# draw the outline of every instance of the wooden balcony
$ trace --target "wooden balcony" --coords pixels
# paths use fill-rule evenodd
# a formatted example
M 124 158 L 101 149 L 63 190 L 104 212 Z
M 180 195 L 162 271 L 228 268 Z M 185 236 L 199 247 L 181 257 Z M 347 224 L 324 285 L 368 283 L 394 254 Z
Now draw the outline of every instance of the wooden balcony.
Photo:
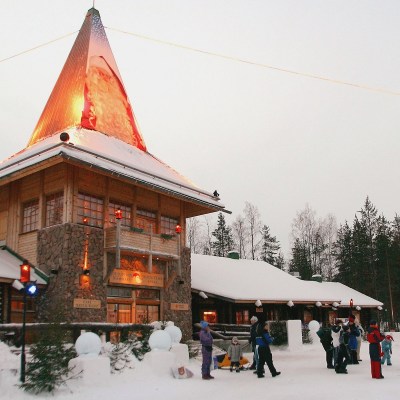
M 152 254 L 161 258 L 176 259 L 178 258 L 178 241 L 179 237 L 175 235 L 169 235 L 151 234 L 148 232 L 142 232 L 124 227 L 121 227 L 120 244 L 120 248 L 121 252 L 125 253 L 129 252 L 141 254 Z M 115 251 L 116 247 L 116 238 L 117 230 L 115 226 L 104 230 L 104 236 L 105 249 L 108 251 Z

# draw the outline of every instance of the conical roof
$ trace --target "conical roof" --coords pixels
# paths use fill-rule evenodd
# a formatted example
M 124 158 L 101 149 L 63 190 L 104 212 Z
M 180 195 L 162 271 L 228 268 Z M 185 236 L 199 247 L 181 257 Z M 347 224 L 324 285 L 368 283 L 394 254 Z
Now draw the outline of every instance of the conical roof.
M 146 146 L 139 130 L 117 66 L 102 24 L 99 12 L 93 8 L 88 11 L 82 26 L 59 77 L 32 135 L 28 143 L 28 147 L 43 139 L 72 127 L 81 127 L 103 133 L 117 138 L 146 152 Z

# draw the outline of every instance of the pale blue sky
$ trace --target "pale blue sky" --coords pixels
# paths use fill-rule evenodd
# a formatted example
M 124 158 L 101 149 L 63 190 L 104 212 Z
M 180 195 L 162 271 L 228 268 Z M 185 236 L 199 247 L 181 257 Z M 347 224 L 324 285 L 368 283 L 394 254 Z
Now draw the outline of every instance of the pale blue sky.
M 106 29 L 107 34 L 148 150 L 203 188 L 220 192 L 222 201 L 233 213 L 233 218 L 244 209 L 245 200 L 258 206 L 263 222 L 269 225 L 288 253 L 292 218 L 308 203 L 322 217 L 332 212 L 340 223 L 351 220 L 368 195 L 381 212 L 390 219 L 400 210 L 398 177 L 400 168 L 399 146 L 400 58 L 400 1 L 246 0 L 97 0 L 95 4 L 105 26 L 257 63 L 386 90 L 397 93 L 393 94 L 357 88 L 224 59 L 165 45 Z M 71 48 L 76 34 L 34 51 L 0 63 L 0 126 L 3 142 L 0 148 L 0 161 L 25 147 Z M 93 1 L 73 0 L 0 0 L 0 60 L 79 29 Z

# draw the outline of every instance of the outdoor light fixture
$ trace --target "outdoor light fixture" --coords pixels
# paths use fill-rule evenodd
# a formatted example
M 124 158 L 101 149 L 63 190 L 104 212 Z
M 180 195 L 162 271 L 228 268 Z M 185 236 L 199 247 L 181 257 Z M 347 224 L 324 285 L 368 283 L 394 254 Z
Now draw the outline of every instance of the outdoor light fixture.
M 84 224 L 88 224 L 89 220 L 88 217 L 84 216 L 82 221 L 83 221 Z
M 332 307 L 332 310 L 335 311 L 338 309 L 336 307 Z
M 83 274 L 87 276 L 91 275 L 90 274 L 90 269 L 83 269 Z
M 360 311 L 361 309 L 361 307 L 359 306 L 357 306 L 355 307 L 357 311 Z
M 261 300 L 257 299 L 259 300 L 256 300 L 255 305 L 257 307 L 261 307 L 262 305 L 262 304 Z
M 24 289 L 24 285 L 18 280 L 14 280 L 12 284 L 12 287 L 18 291 L 20 291 Z
M 353 300 L 354 299 L 350 299 L 349 306 L 350 304 L 350 308 L 353 308 L 353 303 L 354 305 Z
M 290 300 L 287 302 L 287 306 L 292 307 L 294 306 L 294 304 L 292 300 Z
M 383 308 L 381 306 L 377 306 L 377 309 L 380 311 L 382 311 Z
M 122 218 L 122 212 L 120 208 L 119 207 L 116 211 L 115 209 L 115 217 L 117 220 L 121 220 Z
M 335 302 L 333 302 L 332 305 L 333 308 L 335 308 L 339 307 L 339 303 Z
M 177 224 L 175 228 L 175 230 L 176 234 L 180 234 L 182 230 L 182 229 L 181 225 Z
M 200 291 L 199 294 L 200 297 L 204 299 L 206 299 L 209 297 L 202 291 Z
M 321 307 L 322 305 L 322 303 L 318 301 L 315 303 L 316 307 Z

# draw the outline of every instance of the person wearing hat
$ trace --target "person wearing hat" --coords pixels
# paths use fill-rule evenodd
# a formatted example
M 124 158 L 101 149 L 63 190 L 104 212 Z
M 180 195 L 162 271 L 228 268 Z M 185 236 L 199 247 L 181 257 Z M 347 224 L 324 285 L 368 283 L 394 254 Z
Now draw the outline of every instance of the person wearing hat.
M 372 320 L 368 329 L 367 339 L 369 343 L 369 351 L 371 363 L 371 372 L 372 378 L 376 379 L 380 379 L 384 378 L 382 374 L 381 367 L 381 344 L 380 346 L 381 341 L 385 339 L 385 336 L 380 332 L 376 321 Z
M 358 345 L 357 338 L 360 337 L 360 332 L 355 323 L 355 317 L 354 315 L 350 315 L 348 324 L 350 329 L 349 336 L 349 347 L 351 359 L 351 363 L 354 364 L 359 364 L 357 353 L 357 347 Z
M 202 373 L 202 379 L 207 380 L 214 379 L 214 377 L 210 375 L 210 370 L 212 359 L 212 351 L 213 339 L 211 334 L 209 325 L 207 321 L 200 321 L 201 330 L 199 334 L 200 342 L 202 346 L 202 365 L 201 369 Z
M 381 344 L 383 355 L 381 362 L 382 365 L 386 364 L 385 363 L 385 361 L 387 361 L 387 365 L 390 366 L 392 365 L 391 361 L 392 347 L 392 341 L 394 341 L 393 337 L 391 335 L 387 335 Z
M 256 349 L 256 339 L 257 333 L 258 319 L 256 316 L 252 316 L 250 320 L 251 324 L 250 332 L 250 336 L 249 343 L 251 344 L 253 355 L 253 361 L 249 369 L 252 370 L 257 370 L 258 356 Z
M 258 331 L 257 329 L 256 345 L 259 359 L 258 357 L 257 374 L 258 378 L 262 378 L 265 376 L 264 365 L 266 362 L 271 374 L 273 378 L 281 374 L 281 372 L 279 372 L 275 369 L 272 358 L 272 354 L 270 349 L 270 345 L 273 340 L 269 334 L 268 327 L 268 322 L 265 322 L 262 330 L 260 325 Z
M 228 358 L 231 362 L 230 367 L 230 371 L 232 372 L 234 367 L 236 371 L 238 374 L 240 371 L 240 361 L 243 357 L 243 352 L 238 340 L 239 339 L 235 336 L 234 336 L 228 349 Z

